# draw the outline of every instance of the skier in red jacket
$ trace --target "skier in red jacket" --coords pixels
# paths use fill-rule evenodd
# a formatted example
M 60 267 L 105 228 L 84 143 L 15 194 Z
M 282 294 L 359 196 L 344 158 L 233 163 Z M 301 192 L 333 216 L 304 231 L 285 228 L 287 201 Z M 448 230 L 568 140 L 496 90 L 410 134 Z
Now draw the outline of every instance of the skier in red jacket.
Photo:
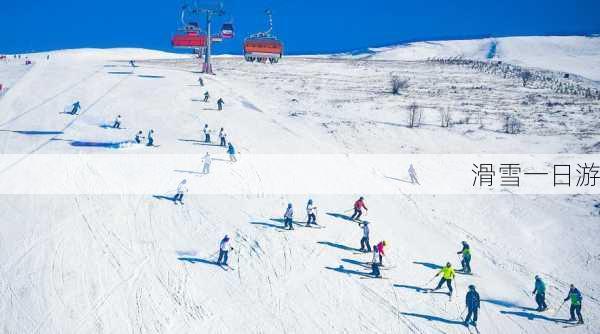
M 352 216 L 351 215 L 351 220 L 359 220 L 362 214 L 362 209 L 364 208 L 367 212 L 368 210 L 364 203 L 364 197 L 361 196 L 354 204 L 354 212 Z

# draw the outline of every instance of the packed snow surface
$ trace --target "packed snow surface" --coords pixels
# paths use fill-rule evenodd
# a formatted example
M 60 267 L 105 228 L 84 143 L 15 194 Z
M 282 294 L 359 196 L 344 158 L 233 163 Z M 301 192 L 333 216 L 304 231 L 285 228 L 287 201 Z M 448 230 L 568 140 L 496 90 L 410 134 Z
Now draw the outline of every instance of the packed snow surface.
M 137 49 L 71 50 L 29 55 L 34 64 L 25 68 L 21 60 L 0 61 L 0 81 L 9 87 L 0 98 L 0 152 L 4 154 L 64 154 L 143 155 L 196 154 L 198 163 L 173 170 L 168 179 L 147 179 L 165 190 L 153 195 L 131 194 L 124 183 L 122 194 L 0 195 L 0 328 L 5 333 L 469 333 L 461 319 L 467 285 L 475 284 L 482 298 L 478 329 L 484 333 L 597 332 L 600 324 L 600 214 L 599 196 L 499 195 L 411 195 L 407 168 L 380 177 L 398 190 L 396 194 L 366 196 L 366 219 L 371 223 L 371 245 L 386 239 L 383 279 L 368 278 L 370 254 L 357 254 L 362 233 L 357 224 L 347 219 L 360 193 L 303 194 L 263 194 L 259 188 L 232 195 L 203 193 L 202 188 L 216 178 L 223 187 L 245 188 L 244 176 L 269 181 L 269 175 L 242 161 L 254 154 L 366 154 L 473 153 L 599 153 L 600 103 L 594 100 L 521 85 L 518 81 L 457 66 L 428 63 L 425 58 L 458 56 L 484 60 L 492 40 L 421 43 L 381 50 L 364 59 L 294 57 L 273 65 L 249 63 L 236 56 L 215 59 L 216 76 L 203 76 L 205 87 L 198 86 L 199 62 L 192 57 Z M 550 70 L 572 72 L 592 80 L 600 79 L 598 38 L 574 37 L 497 38 L 494 59 Z M 446 261 L 460 268 L 457 252 L 463 239 L 472 247 L 474 276 L 457 274 L 454 297 L 422 291 L 438 282 L 432 278 Z M 317 222 L 326 228 L 306 228 L 296 224 L 294 231 L 283 231 L 281 219 L 288 202 L 294 204 L 298 224 L 306 220 L 304 208 L 310 197 L 318 208 Z M 558 309 L 572 282 L 583 294 L 584 325 L 567 329 L 568 304 Z M 210 124 L 214 144 L 219 128 L 224 127 L 237 150 L 240 163 L 230 163 L 223 147 L 204 143 L 203 124 Z M 531 293 L 536 273 L 546 281 L 549 311 L 537 314 Z M 231 271 L 215 265 L 219 242 L 226 233 L 232 238 Z M 518 135 L 501 131 L 505 113 L 518 113 L 523 127 Z M 138 130 L 154 129 L 156 148 L 129 143 Z M 423 112 L 423 125 L 407 128 L 407 107 L 414 102 Z M 185 195 L 183 206 L 170 201 L 179 180 L 186 178 L 192 194 Z M 390 94 L 390 73 L 410 79 L 400 96 Z M 92 163 L 85 168 L 64 170 L 80 182 L 97 171 Z M 202 174 L 202 158 L 207 151 L 214 155 L 210 174 Z M 453 127 L 440 127 L 440 111 L 451 109 Z M 25 165 L 27 159 L 0 166 L 0 174 Z M 78 116 L 66 114 L 74 101 L 82 102 Z M 116 116 L 122 115 L 122 129 L 109 128 Z M 225 100 L 224 111 L 215 110 L 218 96 Z M 134 175 L 141 172 L 123 163 L 122 169 Z M 319 175 L 308 174 L 294 181 L 299 183 Z M 339 184 L 353 183 L 353 178 L 339 178 Z M 201 102 L 207 90 L 211 96 L 208 103 Z M 335 168 L 335 161 L 322 168 Z

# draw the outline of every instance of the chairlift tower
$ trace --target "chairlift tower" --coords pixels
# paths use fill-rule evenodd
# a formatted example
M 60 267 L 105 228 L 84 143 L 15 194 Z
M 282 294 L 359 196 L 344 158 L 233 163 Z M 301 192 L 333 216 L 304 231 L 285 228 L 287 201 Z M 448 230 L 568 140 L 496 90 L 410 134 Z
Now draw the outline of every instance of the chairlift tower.
M 206 24 L 207 38 L 206 47 L 203 66 L 202 69 L 202 73 L 209 74 L 215 74 L 212 70 L 211 57 L 212 38 L 211 31 L 211 25 L 213 16 L 222 16 L 226 13 L 223 9 L 223 5 L 224 4 L 220 3 L 216 6 L 202 6 L 197 5 L 192 9 L 192 13 L 199 14 L 206 14 Z

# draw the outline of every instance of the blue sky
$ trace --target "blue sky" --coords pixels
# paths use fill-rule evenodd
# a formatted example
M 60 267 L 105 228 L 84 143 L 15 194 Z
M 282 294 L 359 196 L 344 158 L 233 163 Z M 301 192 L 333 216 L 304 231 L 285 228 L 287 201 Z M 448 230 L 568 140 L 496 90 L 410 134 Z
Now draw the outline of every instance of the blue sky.
M 570 34 L 585 34 L 600 33 L 600 0 L 573 0 L 569 1 L 541 0 L 470 1 L 448 0 L 413 1 L 395 0 L 382 1 L 272 0 L 231 0 L 223 2 L 228 13 L 222 20 L 233 19 L 236 29 L 236 38 L 216 46 L 216 53 L 240 53 L 243 37 L 249 33 L 265 30 L 266 18 L 263 14 L 264 9 L 271 8 L 274 13 L 275 34 L 284 41 L 287 53 L 310 53 L 346 51 L 418 40 L 468 38 L 487 36 Z M 179 9 L 184 1 L 174 0 L 167 1 L 109 0 L 96 1 L 48 0 L 25 1 L 17 0 L 3 0 L 0 9 L 0 53 L 24 52 L 86 47 L 141 47 L 171 51 L 169 40 L 179 25 Z

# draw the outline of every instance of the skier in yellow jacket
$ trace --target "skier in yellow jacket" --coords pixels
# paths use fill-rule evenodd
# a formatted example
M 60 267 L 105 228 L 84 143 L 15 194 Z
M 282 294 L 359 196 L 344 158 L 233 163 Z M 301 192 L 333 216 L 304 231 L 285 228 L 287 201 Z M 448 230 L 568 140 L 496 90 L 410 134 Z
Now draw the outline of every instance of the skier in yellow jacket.
M 442 277 L 438 284 L 436 288 L 431 291 L 435 291 L 441 288 L 444 283 L 446 283 L 449 290 L 449 295 L 451 296 L 453 292 L 452 283 L 453 278 L 454 279 L 455 275 L 455 271 L 452 267 L 451 263 L 449 262 L 434 276 L 436 277 L 442 274 Z

